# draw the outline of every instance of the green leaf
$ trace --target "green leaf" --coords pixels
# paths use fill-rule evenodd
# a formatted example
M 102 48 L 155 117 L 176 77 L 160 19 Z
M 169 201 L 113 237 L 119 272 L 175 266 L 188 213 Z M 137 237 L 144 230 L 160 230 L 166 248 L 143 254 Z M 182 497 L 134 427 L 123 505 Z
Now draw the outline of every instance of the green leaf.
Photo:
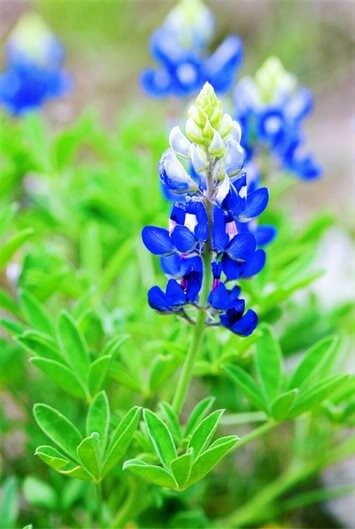
M 345 374 L 340 374 L 332 376 L 315 387 L 301 394 L 292 407 L 289 414 L 290 419 L 299 415 L 320 405 L 325 399 L 330 398 L 332 393 L 336 390 L 348 379 L 349 375 Z
M 69 368 L 62 364 L 53 360 L 36 357 L 30 359 L 31 363 L 40 369 L 62 389 L 72 396 L 76 398 L 85 400 L 87 397 L 86 393 L 80 382 Z
M 200 454 L 209 444 L 215 432 L 221 417 L 225 410 L 217 410 L 208 416 L 197 426 L 192 435 L 187 448 L 192 448 L 194 452 L 194 457 L 197 458 Z
M 321 340 L 311 347 L 304 355 L 302 360 L 293 374 L 290 380 L 289 385 L 290 388 L 302 387 L 306 387 L 309 381 L 310 380 L 317 375 L 317 374 L 324 365 L 329 362 L 331 358 L 337 353 L 340 341 L 337 336 L 330 336 L 332 337 L 327 337 Z
M 79 465 L 71 465 L 70 467 L 62 470 L 60 470 L 60 473 L 66 476 L 70 477 L 87 481 L 91 481 L 93 480 L 91 475 L 84 469 Z
M 53 335 L 53 328 L 51 320 L 48 314 L 41 303 L 33 296 L 27 291 L 23 291 L 20 296 L 20 301 L 23 312 L 27 320 L 34 329 L 40 331 L 46 335 Z
M 177 455 L 175 445 L 171 433 L 163 421 L 153 412 L 147 409 L 143 409 L 143 416 L 147 432 L 156 453 L 162 463 L 165 467 L 170 468 L 170 464 L 171 460 L 175 459 Z
M 204 452 L 197 458 L 193 464 L 191 472 L 191 476 L 188 484 L 189 486 L 197 482 L 207 475 L 227 453 L 235 447 L 239 439 L 237 436 L 227 436 L 219 439 L 212 444 L 208 450 Z
M 90 365 L 89 360 L 89 355 L 85 341 L 72 317 L 67 312 L 63 311 L 59 317 L 58 330 L 60 340 L 63 352 L 69 365 L 71 365 L 79 379 L 86 384 L 88 377 Z
M 17 303 L 16 303 L 13 299 L 5 290 L 1 289 L 0 290 L 0 307 L 4 309 L 8 312 L 15 316 L 18 316 L 19 311 Z
M 33 330 L 26 330 L 16 337 L 16 341 L 30 351 L 44 358 L 59 361 L 63 360 L 62 356 L 54 341 L 48 336 L 40 332 Z
M 155 360 L 152 367 L 150 377 L 149 386 L 152 392 L 157 391 L 167 379 L 171 377 L 172 373 L 175 371 L 178 364 L 178 360 L 175 355 L 159 355 Z
M 286 392 L 278 396 L 273 402 L 271 406 L 271 414 L 273 418 L 279 421 L 285 420 L 288 416 L 288 414 L 292 406 L 299 394 L 299 389 L 294 389 Z
M 272 329 L 264 324 L 261 329 L 262 334 L 257 343 L 255 361 L 257 374 L 259 379 L 262 392 L 267 402 L 269 403 L 277 397 L 280 389 L 282 377 L 282 355 L 279 343 Z
M 190 478 L 193 460 L 193 450 L 190 450 L 185 453 L 171 461 L 171 470 L 177 483 L 178 483 L 180 489 L 184 488 Z
M 124 455 L 132 440 L 140 419 L 141 408 L 135 406 L 125 415 L 118 425 L 113 433 L 109 446 L 107 450 L 107 455 L 103 466 L 102 475 L 104 475 L 112 469 Z
M 19 509 L 19 505 L 18 488 L 17 481 L 14 476 L 9 477 L 3 482 L 0 506 L 0 529 L 10 529 L 15 527 L 17 517 Z
M 153 465 L 151 465 L 139 459 L 132 459 L 125 462 L 123 466 L 123 470 L 128 470 L 141 478 L 146 480 L 158 486 L 165 487 L 170 489 L 174 489 L 178 488 L 178 486 L 174 479 L 168 471 L 160 467 Z
M 98 432 L 100 440 L 101 452 L 104 453 L 106 447 L 109 427 L 110 419 L 110 414 L 109 403 L 105 392 L 100 392 L 95 398 L 92 402 L 89 408 L 87 417 L 86 422 L 86 427 L 87 435 L 90 435 L 94 432 Z
M 24 481 L 23 486 L 23 490 L 24 496 L 28 503 L 33 506 L 38 507 L 44 508 L 48 509 L 52 511 L 56 509 L 58 505 L 58 500 L 57 495 L 54 489 L 45 482 L 41 480 L 34 476 L 27 476 Z
M 258 410 L 262 410 L 267 412 L 267 407 L 262 398 L 259 392 L 259 390 L 256 384 L 250 375 L 245 371 L 237 366 L 233 365 L 227 365 L 223 367 L 227 374 L 238 387 L 249 399 L 254 405 Z
M 215 400 L 215 397 L 211 396 L 204 399 L 197 404 L 192 411 L 188 419 L 185 429 L 185 436 L 192 434 L 197 425 L 198 425 L 208 412 L 212 406 Z
M 168 421 L 169 428 L 175 440 L 179 443 L 181 439 L 181 430 L 178 417 L 175 411 L 170 404 L 166 402 L 161 402 L 163 403 L 159 403 L 159 406 L 165 416 L 167 423 Z
M 35 455 L 37 456 L 49 466 L 55 470 L 58 471 L 64 468 L 71 463 L 63 454 L 53 447 L 46 445 L 42 445 L 36 448 Z
M 0 251 L 0 270 L 4 268 L 8 263 L 12 257 L 23 244 L 27 241 L 29 237 L 33 235 L 33 231 L 30 227 L 21 231 L 16 234 L 10 239 L 4 243 L 1 244 Z
M 38 425 L 47 436 L 55 443 L 67 454 L 75 460 L 77 460 L 76 452 L 76 448 L 82 440 L 80 432 L 65 416 L 55 409 L 45 404 L 35 404 L 33 411 L 35 419 Z
M 100 442 L 99 435 L 96 431 L 88 437 L 84 439 L 77 448 L 77 454 L 80 461 L 86 470 L 93 476 L 97 479 L 101 478 L 100 477 L 101 464 L 100 461 L 100 448 L 99 444 Z
M 111 355 L 106 355 L 98 358 L 91 364 L 89 372 L 89 387 L 91 395 L 96 395 L 101 389 L 105 381 L 110 366 L 111 360 Z
M 14 218 L 16 213 L 19 209 L 17 203 L 12 203 L 14 204 L 11 204 L 6 207 L 2 207 L 0 214 L 0 234 L 1 236 L 5 234 Z

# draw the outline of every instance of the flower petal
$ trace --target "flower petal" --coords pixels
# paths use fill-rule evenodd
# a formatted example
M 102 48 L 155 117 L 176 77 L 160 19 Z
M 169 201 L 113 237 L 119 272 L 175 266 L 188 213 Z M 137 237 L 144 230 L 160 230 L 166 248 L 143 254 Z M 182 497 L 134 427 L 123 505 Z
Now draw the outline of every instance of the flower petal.
M 142 239 L 144 244 L 149 251 L 155 255 L 167 255 L 171 254 L 176 250 L 170 238 L 168 230 L 159 227 L 151 226 L 145 226 L 142 231 Z
M 229 297 L 227 289 L 223 283 L 219 283 L 215 289 L 210 292 L 209 296 L 208 301 L 211 306 L 217 310 L 227 310 L 229 303 Z
M 161 312 L 170 312 L 171 308 L 168 302 L 165 293 L 157 286 L 153 286 L 148 292 L 148 302 L 151 308 L 152 308 Z
M 268 203 L 269 197 L 267 188 L 260 188 L 255 191 L 251 193 L 247 196 L 246 206 L 239 216 L 239 220 L 242 222 L 246 222 L 256 217 L 262 213 L 265 209 Z
M 185 226 L 177 225 L 171 235 L 171 239 L 173 243 L 180 252 L 184 253 L 192 251 L 196 246 L 197 242 L 193 233 Z
M 256 244 L 255 239 L 253 235 L 249 233 L 243 233 L 241 234 L 237 234 L 230 242 L 226 250 L 227 255 L 235 260 L 241 260 L 246 261 L 249 255 L 254 253 L 256 248 Z
M 255 329 L 258 323 L 258 317 L 256 313 L 252 309 L 248 309 L 248 310 L 240 320 L 233 324 L 231 328 L 232 332 L 242 336 L 249 336 Z
M 258 249 L 251 258 L 247 260 L 247 262 L 243 265 L 242 272 L 241 276 L 244 278 L 248 278 L 253 276 L 260 272 L 265 265 L 266 257 L 264 250 Z

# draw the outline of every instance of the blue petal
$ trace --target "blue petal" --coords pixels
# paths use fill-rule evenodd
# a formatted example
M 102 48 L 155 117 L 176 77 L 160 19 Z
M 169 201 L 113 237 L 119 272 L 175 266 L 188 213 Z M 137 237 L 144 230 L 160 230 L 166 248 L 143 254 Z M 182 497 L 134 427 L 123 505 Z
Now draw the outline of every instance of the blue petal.
M 196 246 L 197 242 L 193 233 L 185 226 L 177 225 L 172 232 L 171 239 L 173 243 L 180 252 L 185 253 L 192 251 Z
M 193 271 L 188 274 L 187 279 L 187 285 L 185 294 L 186 298 L 186 302 L 192 303 L 196 301 L 202 285 L 202 272 L 194 271 Z
M 270 225 L 260 225 L 262 226 L 257 226 L 255 230 L 254 229 L 254 234 L 256 241 L 257 246 L 264 246 L 270 243 L 275 237 L 277 233 L 277 229 L 274 226 Z
M 185 296 L 183 291 L 180 285 L 174 279 L 170 279 L 167 284 L 166 291 L 166 297 L 168 302 L 170 306 L 174 307 L 184 305 L 185 303 Z
M 163 155 L 159 164 L 159 173 L 161 181 L 171 190 L 177 193 L 185 193 L 195 187 L 195 184 L 183 166 L 178 159 L 175 153 L 172 149 L 168 149 Z
M 204 73 L 207 79 L 213 86 L 217 92 L 224 92 L 228 90 L 233 82 L 235 74 L 241 63 L 243 58 L 243 45 L 241 39 L 233 35 L 229 35 L 204 64 Z
M 251 258 L 250 257 L 244 265 L 243 265 L 241 277 L 246 278 L 252 277 L 261 271 L 265 264 L 266 259 L 266 255 L 263 249 L 258 249 Z
M 241 317 L 245 309 L 245 300 L 236 298 L 234 299 L 230 299 L 228 308 L 233 314 L 233 316 L 236 322 L 240 317 Z
M 182 257 L 181 260 L 181 270 L 182 276 L 187 276 L 189 273 L 194 272 L 201 274 L 203 269 L 201 257 L 197 256 L 192 256 L 194 257 Z
M 153 286 L 148 292 L 148 302 L 149 304 L 152 308 L 161 312 L 170 312 L 171 308 L 164 293 L 158 286 Z
M 240 234 L 237 234 L 230 242 L 226 249 L 226 253 L 233 259 L 238 260 L 246 260 L 250 254 L 254 253 L 256 246 L 255 238 L 252 234 L 248 233 L 244 233 Z
M 176 277 L 181 277 L 181 260 L 180 256 L 176 253 L 175 253 L 168 256 L 164 256 L 160 258 L 161 267 L 164 273 L 171 276 Z
M 215 289 L 210 292 L 208 300 L 210 305 L 217 310 L 227 310 L 229 303 L 229 298 L 228 291 L 223 283 L 219 283 Z
M 231 328 L 232 332 L 242 336 L 249 336 L 255 329 L 258 323 L 258 317 L 256 313 L 252 309 L 248 309 L 248 310 L 240 320 L 233 324 Z
M 236 261 L 230 258 L 229 258 L 227 254 L 224 254 L 222 259 L 222 263 L 223 271 L 226 276 L 228 280 L 235 280 L 239 278 L 241 274 L 243 266 L 243 264 Z
M 246 206 L 240 215 L 239 220 L 245 222 L 254 218 L 261 214 L 265 209 L 268 203 L 269 197 L 267 188 L 260 188 L 255 191 L 249 194 L 248 193 Z
M 215 206 L 213 212 L 213 225 L 212 229 L 213 249 L 218 252 L 224 251 L 229 242 L 229 237 L 226 231 L 225 216 L 223 210 L 220 208 Z
M 142 87 L 145 92 L 154 97 L 164 97 L 168 95 L 170 91 L 171 87 L 171 78 L 167 71 L 161 69 L 155 70 L 151 69 L 147 69 L 142 72 L 140 79 L 140 82 Z
M 197 219 L 197 224 L 194 231 L 196 239 L 200 242 L 205 242 L 208 237 L 208 217 L 205 208 L 203 204 L 199 202 L 194 202 L 190 212 L 195 214 Z
M 142 231 L 142 239 L 144 244 L 149 251 L 155 255 L 167 255 L 171 254 L 175 251 L 175 247 L 171 241 L 168 230 L 159 227 L 151 226 L 145 226 Z

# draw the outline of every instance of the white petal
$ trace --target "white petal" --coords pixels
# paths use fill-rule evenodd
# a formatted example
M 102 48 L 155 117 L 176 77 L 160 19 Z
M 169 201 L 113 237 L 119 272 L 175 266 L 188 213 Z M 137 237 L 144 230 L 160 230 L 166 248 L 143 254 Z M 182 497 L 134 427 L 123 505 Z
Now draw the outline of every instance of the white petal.
M 208 161 L 206 153 L 200 148 L 196 145 L 192 143 L 191 150 L 191 158 L 192 164 L 194 168 L 197 173 L 203 173 L 207 169 L 209 164 Z
M 209 152 L 214 156 L 220 157 L 224 155 L 225 149 L 225 145 L 223 141 L 221 136 L 217 130 L 215 130 L 213 136 L 212 140 L 209 146 Z
M 226 153 L 224 157 L 226 172 L 229 177 L 236 175 L 240 170 L 243 165 L 244 157 L 244 151 L 239 143 L 238 143 L 233 140 L 227 140 L 227 148 Z
M 179 126 L 176 126 L 171 129 L 169 136 L 169 141 L 170 145 L 175 152 L 179 155 L 185 158 L 190 158 L 190 151 L 191 143 L 182 132 Z
M 223 181 L 219 186 L 215 197 L 217 204 L 221 205 L 221 204 L 228 193 L 230 188 L 230 179 L 226 176 Z

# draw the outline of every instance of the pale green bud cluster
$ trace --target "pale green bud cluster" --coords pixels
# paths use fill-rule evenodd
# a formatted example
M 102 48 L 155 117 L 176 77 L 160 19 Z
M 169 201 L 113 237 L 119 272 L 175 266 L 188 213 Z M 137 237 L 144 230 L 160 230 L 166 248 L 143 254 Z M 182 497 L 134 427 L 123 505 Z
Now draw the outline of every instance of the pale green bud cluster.
M 11 32 L 10 43 L 20 52 L 22 52 L 35 60 L 39 63 L 44 62 L 46 58 L 44 52 L 52 39 L 52 33 L 48 27 L 39 16 L 34 13 L 30 13 L 22 17 Z
M 235 123 L 229 114 L 223 112 L 222 104 L 217 97 L 213 88 L 209 83 L 206 83 L 196 99 L 196 103 L 189 108 L 188 113 L 189 117 L 186 124 L 186 135 L 192 142 L 200 146 L 209 154 L 217 158 L 223 158 L 226 148 L 226 142 L 235 127 Z
M 269 57 L 258 70 L 255 75 L 255 83 L 258 90 L 260 101 L 266 104 L 274 102 L 275 97 L 283 93 L 288 94 L 294 90 L 298 84 L 295 76 L 286 71 L 280 60 L 275 57 Z

